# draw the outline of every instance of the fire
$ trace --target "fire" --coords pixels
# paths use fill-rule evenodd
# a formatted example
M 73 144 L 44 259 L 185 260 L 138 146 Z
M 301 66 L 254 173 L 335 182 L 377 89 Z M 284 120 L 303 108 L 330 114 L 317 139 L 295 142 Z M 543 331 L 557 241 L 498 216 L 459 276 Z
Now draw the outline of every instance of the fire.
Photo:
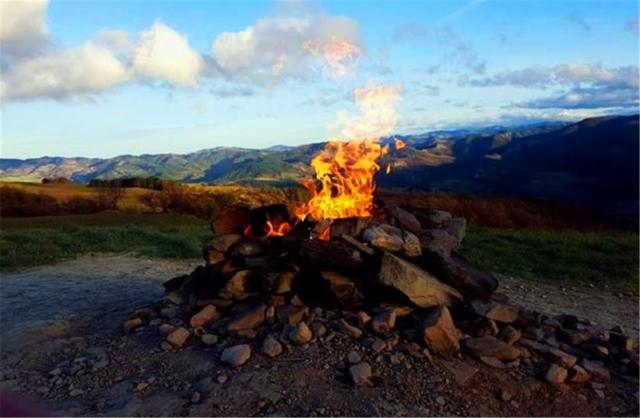
M 373 208 L 375 185 L 374 176 L 381 168 L 377 160 L 389 151 L 389 147 L 378 144 L 379 138 L 391 134 L 397 120 L 394 104 L 400 99 L 399 87 L 374 85 L 367 88 L 355 89 L 354 94 L 355 101 L 362 111 L 362 116 L 354 118 L 343 115 L 338 119 L 343 125 L 339 138 L 348 139 L 347 143 L 340 139 L 333 139 L 328 142 L 323 150 L 311 162 L 319 188 L 314 180 L 306 179 L 302 184 L 312 192 L 312 199 L 296 209 L 296 215 L 300 220 L 310 216 L 317 220 L 370 216 Z
M 264 236 L 257 238 L 265 239 L 272 236 L 283 236 L 287 234 L 291 230 L 291 226 L 288 222 L 284 222 L 280 224 L 275 228 L 271 221 L 266 221 L 266 232 Z M 244 236 L 252 238 L 256 238 L 253 233 L 253 229 L 251 225 L 247 225 L 243 232 Z

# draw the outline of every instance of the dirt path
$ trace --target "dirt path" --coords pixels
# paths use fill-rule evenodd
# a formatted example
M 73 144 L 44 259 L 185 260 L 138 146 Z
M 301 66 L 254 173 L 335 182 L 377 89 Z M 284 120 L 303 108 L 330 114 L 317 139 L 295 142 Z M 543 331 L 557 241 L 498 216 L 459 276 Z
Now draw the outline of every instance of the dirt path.
M 12 274 L 2 274 L 0 281 L 0 324 L 2 335 L 2 350 L 15 349 L 24 344 L 37 341 L 42 330 L 45 336 L 77 331 L 83 327 L 89 327 L 95 332 L 114 332 L 134 307 L 160 298 L 164 292 L 161 283 L 171 278 L 192 270 L 201 261 L 197 260 L 174 260 L 139 258 L 125 255 L 89 255 L 56 265 L 34 268 Z
M 616 382 L 602 391 L 603 399 L 587 386 L 562 394 L 534 376 L 540 372 L 532 370 L 530 375 L 511 370 L 496 370 L 466 357 L 429 363 L 402 350 L 373 354 L 365 341 L 355 341 L 338 332 L 331 342 L 322 341 L 299 347 L 286 347 L 285 353 L 273 360 L 258 354 L 253 355 L 250 364 L 238 369 L 231 369 L 219 363 L 220 351 L 230 340 L 213 347 L 193 346 L 177 351 L 164 351 L 158 348 L 162 339 L 155 328 L 147 327 L 132 335 L 122 336 L 118 327 L 133 309 L 162 297 L 162 281 L 192 270 L 200 261 L 153 260 L 122 255 L 83 256 L 77 260 L 1 276 L 0 281 L 0 389 L 29 396 L 28 406 L 42 402 L 44 410 L 70 415 L 164 415 L 179 416 L 224 415 L 228 416 L 277 415 L 319 416 L 328 415 L 366 416 L 371 415 L 536 415 L 551 416 L 628 415 L 637 413 L 637 386 Z M 630 332 L 637 332 L 637 299 L 622 298 L 590 289 L 562 289 L 502 278 L 502 291 L 519 303 L 551 313 L 574 313 L 607 326 L 621 324 Z M 345 374 L 345 356 L 354 350 L 373 366 L 376 387 L 356 389 L 349 384 Z M 73 367 L 80 365 L 77 373 L 61 378 L 52 373 L 59 367 Z M 194 400 L 195 393 L 203 394 L 203 400 Z

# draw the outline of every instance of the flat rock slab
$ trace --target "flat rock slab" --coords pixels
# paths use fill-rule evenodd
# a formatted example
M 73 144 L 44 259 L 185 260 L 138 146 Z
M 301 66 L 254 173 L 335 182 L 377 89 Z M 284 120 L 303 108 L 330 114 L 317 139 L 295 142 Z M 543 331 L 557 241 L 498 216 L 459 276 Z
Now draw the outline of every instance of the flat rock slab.
M 419 307 L 428 307 L 440 305 L 450 305 L 462 298 L 462 295 L 454 288 L 441 282 L 436 278 L 416 265 L 404 260 L 389 253 L 384 253 L 378 279 L 383 284 L 393 287 L 401 292 Z

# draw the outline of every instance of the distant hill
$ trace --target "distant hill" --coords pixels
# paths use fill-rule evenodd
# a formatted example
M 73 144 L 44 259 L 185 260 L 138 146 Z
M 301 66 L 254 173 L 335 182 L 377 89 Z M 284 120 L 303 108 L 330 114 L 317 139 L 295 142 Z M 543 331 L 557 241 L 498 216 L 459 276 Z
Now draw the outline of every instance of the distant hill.
M 624 212 L 636 212 L 638 208 L 638 115 L 592 118 L 571 124 L 556 122 L 513 127 L 498 126 L 430 132 L 418 135 L 398 136 L 409 145 L 401 150 L 392 152 L 383 159 L 383 164 L 391 163 L 394 167 L 390 175 L 379 173 L 377 180 L 381 186 L 490 195 L 529 197 L 565 201 Z M 323 148 L 324 142 L 293 147 L 280 145 L 261 150 L 226 147 L 219 147 L 187 154 L 125 155 L 107 159 L 47 157 L 27 159 L 0 159 L 0 179 L 38 181 L 43 178 L 64 177 L 83 183 L 95 178 L 113 178 L 131 176 L 153 176 L 194 183 L 232 183 L 258 185 L 262 184 L 273 185 L 290 184 L 313 174 L 308 161 Z M 392 142 L 392 138 L 386 138 L 382 142 Z

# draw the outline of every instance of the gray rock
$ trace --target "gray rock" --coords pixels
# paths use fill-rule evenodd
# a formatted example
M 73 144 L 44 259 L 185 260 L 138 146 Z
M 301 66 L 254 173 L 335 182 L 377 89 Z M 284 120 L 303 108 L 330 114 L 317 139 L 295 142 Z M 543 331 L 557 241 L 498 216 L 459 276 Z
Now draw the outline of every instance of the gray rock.
M 377 333 L 382 334 L 386 333 L 392 330 L 395 326 L 396 318 L 396 314 L 395 309 L 390 309 L 376 315 L 371 321 L 371 327 L 373 331 Z
M 347 356 L 347 361 L 352 364 L 356 364 L 360 362 L 362 359 L 362 355 L 356 351 L 351 351 Z
M 314 337 L 319 338 L 325 335 L 327 331 L 326 327 L 321 323 L 319 322 L 313 322 L 310 327 Z
M 358 328 L 347 323 L 344 319 L 341 319 L 337 321 L 337 326 L 340 331 L 352 337 L 353 338 L 360 338 L 362 335 L 363 331 Z
M 204 345 L 210 346 L 214 345 L 218 343 L 218 336 L 214 334 L 206 333 L 201 336 L 201 340 Z
M 251 350 L 250 345 L 242 344 L 226 348 L 222 353 L 221 358 L 222 362 L 226 363 L 232 367 L 237 367 L 247 362 L 251 355 Z
M 281 354 L 283 350 L 281 343 L 271 335 L 267 335 L 264 340 L 262 346 L 262 350 L 261 348 L 262 353 L 272 358 L 277 356 Z
M 367 386 L 371 385 L 371 381 L 372 371 L 370 366 L 367 362 L 364 362 L 354 365 L 349 368 L 349 374 L 353 383 L 357 386 Z
M 378 276 L 378 280 L 385 285 L 391 286 L 398 290 L 407 296 L 412 302 L 421 307 L 429 307 L 439 305 L 451 305 L 462 297 L 458 291 L 450 286 L 443 283 L 427 272 L 415 265 L 391 254 L 385 252 L 382 258 L 382 264 Z
M 466 230 L 467 222 L 465 218 L 458 217 L 452 219 L 448 226 L 446 227 L 446 231 L 451 235 L 456 238 L 459 247 L 460 246 L 466 234 Z
M 420 256 L 422 252 L 420 242 L 417 236 L 412 233 L 405 231 L 391 225 L 385 224 L 368 227 L 364 232 L 362 236 L 365 241 L 378 248 L 389 251 L 397 252 L 401 252 L 408 257 L 415 257 Z

